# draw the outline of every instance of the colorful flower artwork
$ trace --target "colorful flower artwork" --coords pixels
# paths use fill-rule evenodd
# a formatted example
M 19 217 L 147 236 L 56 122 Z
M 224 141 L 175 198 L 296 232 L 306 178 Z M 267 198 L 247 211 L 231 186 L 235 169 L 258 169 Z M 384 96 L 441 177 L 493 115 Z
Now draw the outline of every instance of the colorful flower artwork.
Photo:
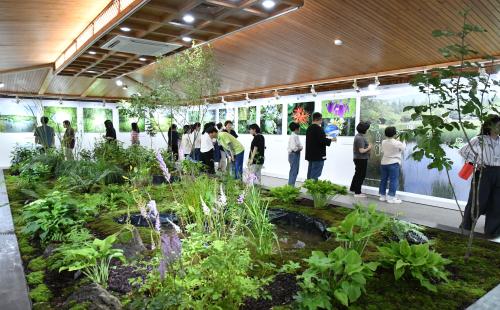
M 249 126 L 256 123 L 256 111 L 257 111 L 255 106 L 251 107 L 242 107 L 238 108 L 238 133 L 242 134 L 246 134 L 250 132 L 249 131 L 248 126 Z
M 355 136 L 355 128 L 356 102 L 356 98 L 346 98 L 342 99 L 326 100 L 322 101 L 322 108 L 321 112 L 323 116 L 323 127 L 327 135 L 332 137 L 341 136 Z
M 300 126 L 300 134 L 305 136 L 307 129 L 312 122 L 312 115 L 314 112 L 314 108 L 315 102 L 302 102 L 300 103 L 296 103 L 288 104 L 288 119 L 287 123 L 288 125 L 292 122 L 298 123 Z M 290 135 L 290 131 L 288 128 L 288 132 Z
M 273 105 L 261 106 L 261 111 L 260 124 L 261 130 L 263 134 L 269 134 L 280 135 L 282 132 L 282 122 L 283 116 L 282 118 L 283 104 Z

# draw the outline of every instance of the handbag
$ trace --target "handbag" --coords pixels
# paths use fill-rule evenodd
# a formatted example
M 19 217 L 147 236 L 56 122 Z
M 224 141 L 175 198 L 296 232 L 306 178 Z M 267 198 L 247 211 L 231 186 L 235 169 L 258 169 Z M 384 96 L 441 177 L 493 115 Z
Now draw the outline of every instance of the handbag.
M 461 169 L 458 174 L 459 177 L 465 180 L 467 180 L 470 178 L 474 171 L 474 166 L 472 163 L 468 162 L 466 162 Z

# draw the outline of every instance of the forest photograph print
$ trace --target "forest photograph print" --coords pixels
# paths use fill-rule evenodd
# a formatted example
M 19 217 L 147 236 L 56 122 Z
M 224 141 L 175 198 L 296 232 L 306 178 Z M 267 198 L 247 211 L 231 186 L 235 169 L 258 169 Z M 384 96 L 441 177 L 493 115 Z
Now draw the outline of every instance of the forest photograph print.
M 0 115 L 0 133 L 12 133 L 33 132 L 36 127 L 36 117 L 32 116 L 18 115 Z
M 235 113 L 233 108 L 224 108 L 218 110 L 219 122 L 221 122 L 223 124 L 228 120 L 233 122 L 234 124 L 235 117 Z
M 129 115 L 126 110 L 122 109 L 118 109 L 119 121 L 119 132 L 130 132 L 131 130 L 131 123 L 137 123 L 140 132 L 144 132 L 145 130 L 145 118 L 143 117 L 134 117 Z
M 238 108 L 238 133 L 242 134 L 246 134 L 250 132 L 249 131 L 248 126 L 249 126 L 256 123 L 256 107 L 254 106 L 252 107 L 242 107 Z
M 321 112 L 323 116 L 323 127 L 327 135 L 331 137 L 344 136 L 354 136 L 355 134 L 356 98 L 344 98 L 346 99 L 323 100 L 321 104 Z
M 280 135 L 282 132 L 282 122 L 283 118 L 282 115 L 283 107 L 282 103 L 277 105 L 273 105 L 261 106 L 260 116 L 260 124 L 261 130 L 263 134 Z
M 105 133 L 105 129 L 104 122 L 107 120 L 113 120 L 113 114 L 111 109 L 99 108 L 83 108 L 84 128 L 84 132 L 89 133 Z
M 62 123 L 66 120 L 70 121 L 72 128 L 77 129 L 77 107 L 67 107 L 49 106 L 45 106 L 43 109 L 44 116 L 49 117 L 49 126 L 53 127 L 57 133 L 63 133 L 65 130 Z
M 313 102 L 303 102 L 299 103 L 294 103 L 288 104 L 288 109 L 287 114 L 288 118 L 287 123 L 287 128 L 289 127 L 288 125 L 292 122 L 298 123 L 300 127 L 299 135 L 305 135 L 308 127 L 312 122 L 312 114 L 314 113 L 314 109 L 315 103 Z M 288 134 L 291 134 L 290 130 L 288 128 Z
M 425 103 L 428 99 L 426 95 L 418 93 L 418 89 L 406 88 L 390 95 L 361 97 L 361 121 L 370 121 L 371 125 L 366 137 L 373 146 L 368 164 L 366 185 L 378 187 L 380 183 L 381 144 L 385 137 L 384 132 L 387 127 L 392 126 L 396 127 L 399 133 L 405 130 L 411 130 L 420 122 L 411 120 L 410 112 L 402 111 L 407 106 L 415 106 Z M 415 161 L 410 156 L 416 143 L 409 140 L 404 151 L 400 177 L 400 191 L 443 198 L 452 199 L 453 195 L 452 189 L 449 185 L 446 172 L 435 169 L 430 170 L 427 167 L 431 160 L 424 157 L 421 161 Z M 463 165 L 463 160 L 456 149 L 444 144 L 447 155 L 453 162 L 452 168 L 449 172 L 454 189 L 458 199 L 466 202 L 471 182 L 459 178 L 458 173 Z M 445 140 L 450 144 L 454 144 L 458 147 L 464 143 L 463 133 L 457 130 L 446 133 Z M 468 136 L 474 136 L 478 132 L 470 131 Z M 451 118 L 458 117 L 450 114 Z

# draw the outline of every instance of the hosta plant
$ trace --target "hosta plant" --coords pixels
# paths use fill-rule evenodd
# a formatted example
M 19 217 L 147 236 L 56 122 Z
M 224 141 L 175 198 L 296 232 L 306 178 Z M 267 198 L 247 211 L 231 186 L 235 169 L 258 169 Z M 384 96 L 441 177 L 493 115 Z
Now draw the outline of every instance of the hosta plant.
M 384 266 L 393 268 L 395 279 L 398 280 L 406 274 L 418 280 L 422 286 L 431 291 L 436 292 L 437 288 L 430 280 L 437 280 L 448 281 L 445 266 L 452 261 L 442 257 L 439 253 L 429 249 L 429 244 L 410 245 L 406 240 L 401 240 L 399 243 L 393 242 L 388 245 L 379 247 L 378 249 L 382 255 L 381 261 Z
M 347 249 L 354 249 L 361 255 L 362 255 L 371 237 L 382 230 L 387 222 L 387 218 L 383 213 L 377 212 L 374 205 L 373 205 L 368 208 L 364 208 L 360 206 L 356 206 L 355 210 L 348 214 L 338 226 L 328 228 L 328 231 L 334 233 L 338 242 L 341 242 L 343 247 Z
M 295 298 L 300 308 L 312 310 L 317 309 L 333 309 L 335 304 L 335 300 L 346 306 L 356 301 L 365 291 L 365 286 L 367 279 L 371 277 L 379 264 L 375 262 L 365 263 L 359 254 L 355 250 L 338 247 L 327 255 L 323 252 L 319 251 L 313 251 L 311 257 L 305 260 L 309 267 L 298 277 L 301 290 Z
M 284 185 L 286 186 L 276 187 L 271 189 L 271 195 L 279 201 L 284 203 L 287 204 L 291 204 L 295 202 L 299 196 L 300 194 L 300 189 L 289 185 Z
M 314 208 L 321 208 L 325 207 L 330 199 L 337 195 L 343 195 L 347 194 L 347 187 L 338 185 L 326 180 L 317 180 L 309 179 L 304 182 L 303 187 L 307 189 L 308 194 L 312 196 L 314 203 Z

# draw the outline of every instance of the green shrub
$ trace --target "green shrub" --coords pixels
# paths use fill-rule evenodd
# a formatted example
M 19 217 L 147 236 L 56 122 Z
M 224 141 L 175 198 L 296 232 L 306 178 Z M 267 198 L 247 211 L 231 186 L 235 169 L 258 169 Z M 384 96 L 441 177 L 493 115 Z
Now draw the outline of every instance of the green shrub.
M 28 238 L 25 236 L 23 235 L 22 234 L 18 240 L 19 242 L 19 249 L 22 255 L 30 255 L 34 253 L 35 252 L 35 248 L 30 244 Z
M 300 194 L 300 189 L 289 185 L 284 185 L 286 186 L 276 187 L 271 189 L 271 195 L 280 201 L 287 204 L 291 204 L 295 202 L 298 198 Z
M 406 240 L 401 240 L 399 243 L 393 242 L 386 246 L 377 247 L 382 255 L 381 260 L 384 266 L 393 268 L 396 281 L 406 274 L 408 274 L 419 281 L 421 285 L 431 291 L 436 292 L 437 290 L 436 286 L 431 283 L 430 279 L 448 281 L 447 277 L 447 273 L 444 267 L 452 261 L 444 258 L 438 253 L 429 249 L 429 244 L 410 245 Z
M 20 177 L 22 182 L 28 184 L 36 182 L 41 180 L 45 180 L 51 177 L 50 167 L 40 162 L 35 162 L 33 163 L 28 163 L 23 166 L 20 170 Z
M 43 283 L 45 276 L 45 272 L 43 271 L 35 271 L 37 272 L 32 272 L 27 275 L 26 277 L 28 284 L 33 286 L 38 285 Z
M 317 180 L 309 179 L 304 182 L 303 187 L 307 189 L 308 194 L 312 196 L 314 203 L 315 208 L 321 208 L 325 207 L 330 199 L 334 196 L 339 195 L 343 195 L 347 194 L 347 188 L 333 183 L 327 180 Z
M 387 217 L 382 213 L 376 211 L 375 205 L 373 205 L 368 208 L 364 208 L 360 206 L 356 206 L 355 210 L 348 214 L 338 226 L 328 228 L 328 230 L 336 235 L 336 241 L 341 242 L 343 247 L 347 249 L 355 249 L 361 256 L 372 235 L 373 235 L 381 231 L 385 226 L 387 222 Z
M 35 145 L 23 146 L 15 144 L 17 145 L 12 149 L 10 157 L 11 161 L 11 165 L 10 172 L 14 175 L 20 174 L 20 169 L 25 163 L 30 161 L 34 157 L 40 154 Z
M 335 300 L 338 300 L 342 305 L 347 306 L 357 300 L 365 290 L 366 279 L 371 277 L 379 264 L 374 262 L 364 263 L 360 255 L 355 250 L 338 247 L 327 255 L 323 252 L 319 251 L 313 251 L 311 257 L 305 260 L 308 264 L 308 268 L 298 277 L 301 290 L 296 297 L 298 304 L 301 309 L 332 309 Z
M 51 292 L 45 284 L 41 284 L 32 290 L 30 290 L 29 295 L 31 299 L 34 303 L 41 302 L 48 302 L 52 298 L 52 294 Z
M 47 265 L 46 260 L 43 256 L 39 256 L 39 257 L 33 259 L 29 262 L 28 267 L 31 271 L 41 271 L 46 269 Z

